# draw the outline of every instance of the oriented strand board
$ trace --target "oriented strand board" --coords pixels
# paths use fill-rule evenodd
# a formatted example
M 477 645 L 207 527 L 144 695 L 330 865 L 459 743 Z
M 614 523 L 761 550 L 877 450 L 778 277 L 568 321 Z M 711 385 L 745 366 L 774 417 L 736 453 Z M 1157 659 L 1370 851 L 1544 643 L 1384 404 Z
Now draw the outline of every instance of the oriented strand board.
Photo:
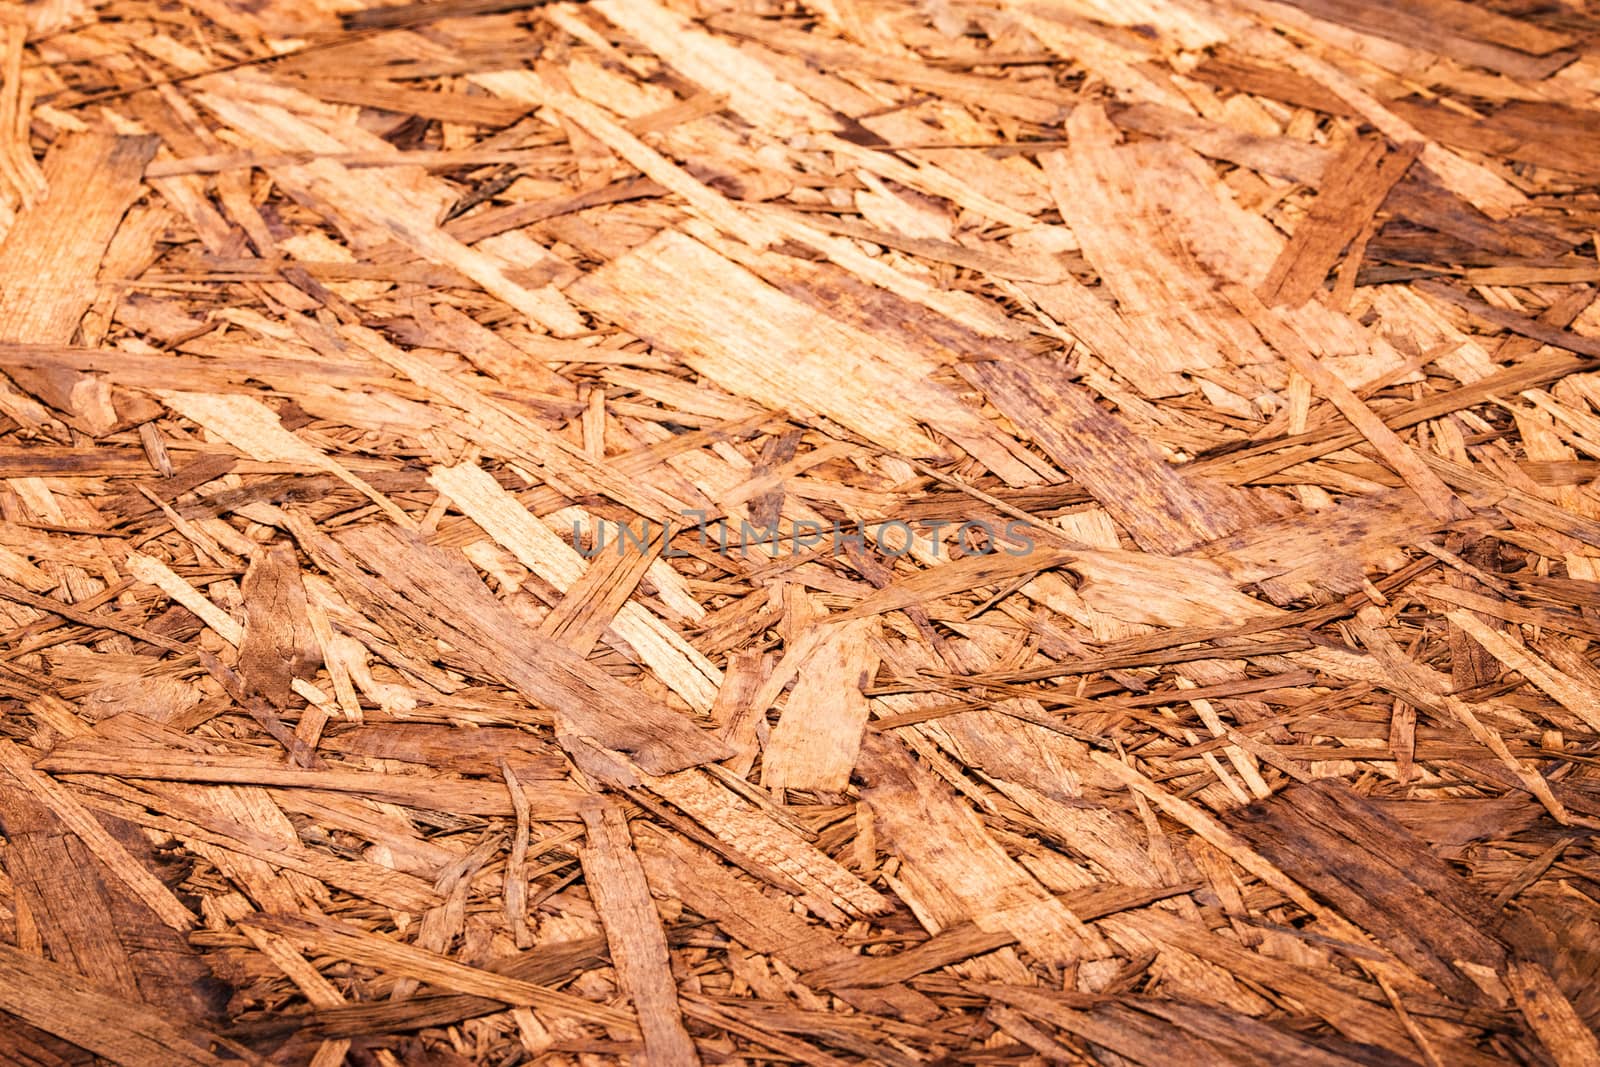
M 677 0 L 56 0 L 0 9 L 0 1063 L 396 1067 L 667 1065 L 1582 1065 L 1600 1064 L 1600 150 L 1600 16 L 1593 4 L 1450 0 L 1008 0 L 988 5 L 850 0 L 701 4 Z

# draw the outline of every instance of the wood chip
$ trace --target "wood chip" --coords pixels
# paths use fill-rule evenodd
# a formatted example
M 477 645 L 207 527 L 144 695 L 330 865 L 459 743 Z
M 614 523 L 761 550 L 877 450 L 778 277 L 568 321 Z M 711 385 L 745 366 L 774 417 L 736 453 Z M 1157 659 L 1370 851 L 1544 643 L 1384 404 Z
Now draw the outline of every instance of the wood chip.
M 1595 5 L 1453 0 L 1003 0 L 995 5 L 836 0 L 785 6 L 642 0 L 199 0 L 185 5 L 63 0 L 0 9 L 0 1062 L 24 1064 L 884 1064 L 1595 1064 L 1600 798 L 1600 276 Z

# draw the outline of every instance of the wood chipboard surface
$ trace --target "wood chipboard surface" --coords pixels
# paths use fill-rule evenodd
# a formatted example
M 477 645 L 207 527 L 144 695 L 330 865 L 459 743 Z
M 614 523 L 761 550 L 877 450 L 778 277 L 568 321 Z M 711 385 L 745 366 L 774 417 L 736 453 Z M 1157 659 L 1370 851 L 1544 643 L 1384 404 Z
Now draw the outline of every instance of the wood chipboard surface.
M 876 0 L 49 0 L 0 10 L 0 1064 L 267 1065 L 1261 1064 L 1593 1067 L 1600 1055 L 1600 13 L 1578 0 L 995 0 L 958 4 Z

